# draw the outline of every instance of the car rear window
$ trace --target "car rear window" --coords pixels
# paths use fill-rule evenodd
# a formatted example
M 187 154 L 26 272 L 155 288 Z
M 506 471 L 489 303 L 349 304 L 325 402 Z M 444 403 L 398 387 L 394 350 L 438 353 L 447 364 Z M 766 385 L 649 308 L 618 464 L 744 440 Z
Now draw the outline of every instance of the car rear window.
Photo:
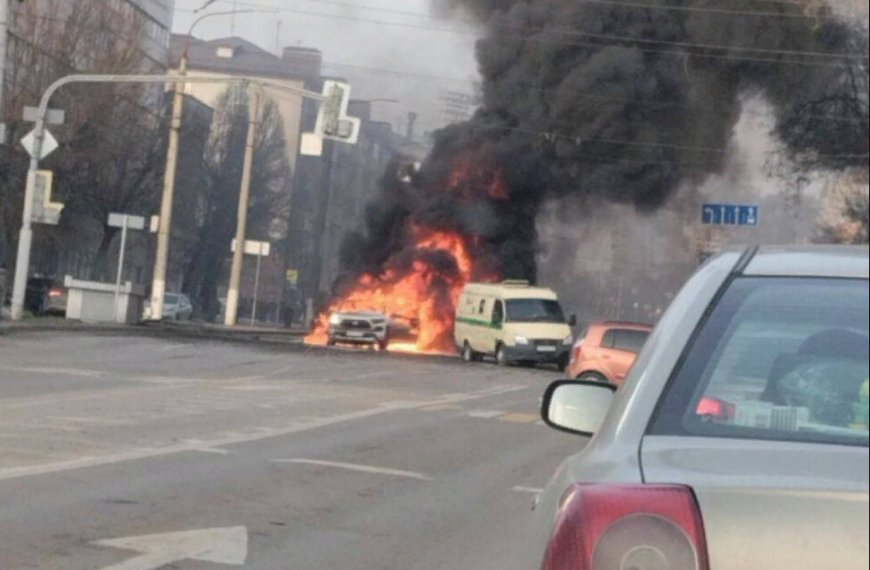
M 178 295 L 174 294 L 166 294 L 164 298 L 164 303 L 169 304 L 178 304 L 179 300 L 179 299 Z
M 612 348 L 626 352 L 639 353 L 649 335 L 649 332 L 629 329 L 613 329 L 608 333 L 612 333 Z
M 657 434 L 782 440 L 860 445 L 868 444 L 868 280 L 788 278 L 739 278 L 730 285 L 690 345 L 662 401 L 650 431 Z

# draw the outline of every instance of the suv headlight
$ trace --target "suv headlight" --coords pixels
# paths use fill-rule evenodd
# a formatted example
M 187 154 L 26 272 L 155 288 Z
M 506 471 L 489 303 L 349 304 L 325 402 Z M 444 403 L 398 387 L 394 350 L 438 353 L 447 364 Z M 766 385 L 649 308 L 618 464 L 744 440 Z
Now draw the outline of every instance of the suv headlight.
M 514 341 L 516 345 L 528 345 L 530 340 L 526 337 L 519 335 L 515 335 L 514 337 Z
M 573 335 L 569 335 L 563 339 L 562 344 L 564 346 L 571 346 L 573 343 Z
M 331 314 L 328 321 L 330 325 L 337 326 L 340 324 L 341 320 L 338 314 Z

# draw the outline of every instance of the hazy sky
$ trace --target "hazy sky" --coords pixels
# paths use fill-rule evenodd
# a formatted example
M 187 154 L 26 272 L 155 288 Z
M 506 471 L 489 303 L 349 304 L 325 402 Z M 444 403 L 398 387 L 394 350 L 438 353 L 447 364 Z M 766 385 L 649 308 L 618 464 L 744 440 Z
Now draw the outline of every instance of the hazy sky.
M 430 0 L 250 0 L 237 0 L 237 10 L 244 10 L 259 6 L 280 9 L 280 13 L 242 14 L 236 16 L 234 33 L 264 48 L 277 53 L 278 47 L 297 45 L 321 49 L 325 61 L 324 74 L 348 77 L 352 84 L 354 97 L 364 99 L 387 98 L 400 100 L 399 104 L 375 103 L 375 118 L 404 125 L 408 111 L 419 113 L 418 133 L 441 126 L 443 119 L 441 98 L 446 91 L 473 92 L 473 83 L 477 76 L 474 54 L 475 33 L 468 26 L 428 17 Z M 207 20 L 198 26 L 193 35 L 206 39 L 228 36 L 233 32 L 231 16 L 223 16 Z M 194 17 L 192 11 L 204 4 L 204 0 L 176 0 L 175 33 L 186 33 Z M 233 10 L 234 0 L 219 0 L 208 11 Z M 351 66 L 370 68 L 362 71 Z

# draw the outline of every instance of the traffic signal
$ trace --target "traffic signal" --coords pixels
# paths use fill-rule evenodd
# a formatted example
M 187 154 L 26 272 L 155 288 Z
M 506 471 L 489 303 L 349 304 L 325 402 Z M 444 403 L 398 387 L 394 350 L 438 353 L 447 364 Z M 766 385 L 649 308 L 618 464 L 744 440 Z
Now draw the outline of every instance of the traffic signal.
M 323 98 L 314 133 L 324 138 L 350 144 L 357 144 L 361 123 L 360 119 L 347 116 L 347 111 L 350 99 L 350 84 L 330 80 L 325 82 L 323 92 Z

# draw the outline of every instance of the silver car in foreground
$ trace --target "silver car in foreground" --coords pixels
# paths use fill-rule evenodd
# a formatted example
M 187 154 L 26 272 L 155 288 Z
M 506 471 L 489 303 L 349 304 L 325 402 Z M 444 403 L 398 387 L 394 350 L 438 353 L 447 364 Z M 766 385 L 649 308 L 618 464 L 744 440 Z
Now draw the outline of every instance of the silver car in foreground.
M 565 460 L 536 505 L 535 542 L 527 567 L 553 570 L 867 570 L 868 559 L 868 248 L 809 247 L 797 249 L 765 248 L 723 253 L 703 266 L 687 284 L 652 333 L 622 387 L 572 381 L 557 382 L 546 391 L 541 415 L 552 428 L 593 437 L 582 452 Z

